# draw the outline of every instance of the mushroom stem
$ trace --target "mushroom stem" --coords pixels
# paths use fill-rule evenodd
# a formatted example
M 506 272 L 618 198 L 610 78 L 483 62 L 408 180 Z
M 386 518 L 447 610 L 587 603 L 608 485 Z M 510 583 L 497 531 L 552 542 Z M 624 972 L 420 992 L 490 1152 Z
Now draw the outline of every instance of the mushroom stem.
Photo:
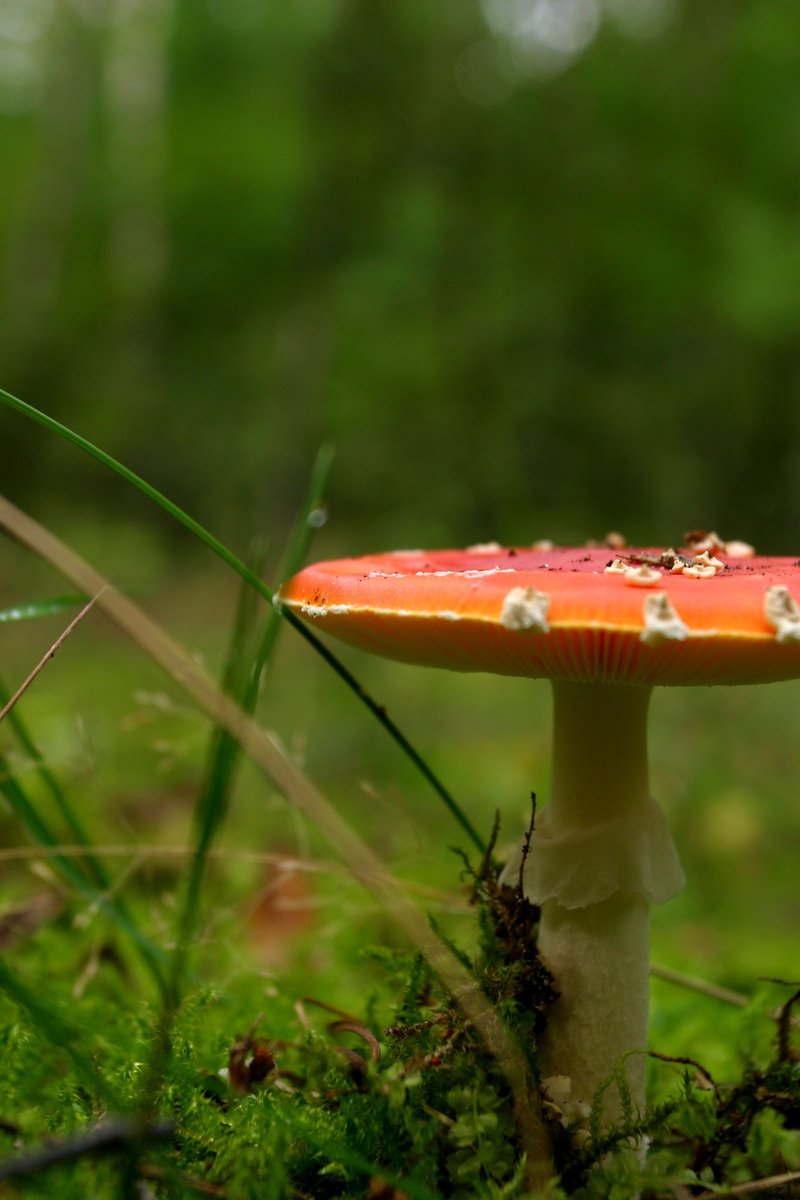
M 551 801 L 538 820 L 525 885 L 530 898 L 542 905 L 540 949 L 562 995 L 552 1007 L 542 1049 L 542 1074 L 569 1076 L 573 1101 L 589 1103 L 623 1058 L 632 1100 L 639 1108 L 644 1104 L 645 1057 L 628 1051 L 645 1050 L 647 1035 L 650 901 L 664 901 L 682 886 L 682 872 L 661 812 L 649 796 L 646 730 L 650 688 L 554 681 L 554 751 Z M 621 1114 L 619 1090 L 611 1086 L 604 1096 L 604 1119 L 609 1122 Z

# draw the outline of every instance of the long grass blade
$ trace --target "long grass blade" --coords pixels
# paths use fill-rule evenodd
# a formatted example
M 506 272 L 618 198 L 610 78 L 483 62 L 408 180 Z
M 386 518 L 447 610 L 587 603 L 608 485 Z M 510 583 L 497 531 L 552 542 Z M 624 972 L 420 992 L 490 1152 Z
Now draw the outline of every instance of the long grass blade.
M 73 631 L 95 605 L 98 597 L 94 596 L 88 601 L 51 646 L 34 669 L 11 696 L 0 681 L 0 721 L 7 720 L 23 748 L 38 766 L 39 774 L 74 837 L 88 848 L 84 863 L 88 876 L 78 863 L 56 855 L 53 859 L 54 864 L 69 883 L 91 898 L 93 904 L 110 916 L 135 941 L 159 984 L 163 983 L 163 955 L 137 929 L 120 897 L 110 895 L 110 881 L 99 860 L 91 854 L 90 839 L 52 774 L 45 767 L 17 712 L 16 706 L 23 694 Z M 12 773 L 4 756 L 0 753 L 0 769 L 3 773 L 0 788 L 23 826 L 39 845 L 54 847 L 59 841 Z
M 42 817 L 13 773 L 5 755 L 0 752 L 0 791 L 20 824 L 39 847 L 47 850 L 47 859 L 63 879 L 130 938 L 137 947 L 160 989 L 165 989 L 166 957 L 161 949 L 155 945 L 145 936 L 132 919 L 120 897 L 111 895 L 106 885 L 99 885 L 88 878 L 74 859 L 61 853 L 59 848 L 60 840 Z M 106 875 L 100 867 L 102 879 Z M 99 864 L 94 859 L 95 871 Z
M 281 579 L 287 579 L 297 572 L 305 563 L 315 531 L 323 524 L 325 519 L 324 500 L 328 485 L 333 461 L 333 447 L 323 446 L 319 450 L 313 466 L 305 499 L 291 533 L 279 566 L 278 574 Z M 274 606 L 266 615 L 257 653 L 253 665 L 247 690 L 242 700 L 245 711 L 251 714 L 254 710 L 263 674 L 271 656 L 280 626 L 282 615 L 278 606 Z
M 211 742 L 197 809 L 199 822 L 210 824 L 203 843 L 209 844 L 214 831 L 226 811 L 233 772 L 238 751 L 238 744 L 225 729 L 215 729 Z M 221 686 L 224 692 L 239 703 L 247 687 L 257 615 L 256 608 L 257 597 L 253 590 L 243 585 L 240 591 L 229 643 Z M 263 570 L 264 548 L 258 545 L 254 552 L 253 570 Z
M 87 1050 L 87 1031 L 71 1022 L 53 1002 L 48 1000 L 42 989 L 34 990 L 0 957 L 0 988 L 24 1011 L 31 1022 L 43 1034 L 48 1045 L 57 1047 L 68 1056 L 78 1077 L 90 1093 L 99 1097 L 105 1107 L 111 1110 L 119 1110 L 120 1106 L 116 1094 Z
M 167 1033 L 180 1000 L 180 993 L 192 932 L 195 927 L 203 878 L 214 836 L 227 810 L 236 767 L 240 754 L 240 744 L 226 728 L 216 727 L 213 733 L 208 763 L 195 812 L 195 845 L 180 911 L 175 949 L 171 959 L 166 1005 L 162 1018 L 158 1054 L 165 1054 Z M 248 654 L 256 620 L 255 591 L 243 583 L 233 624 L 222 688 L 249 717 L 255 711 L 262 675 L 274 647 L 280 622 L 276 608 L 267 608 L 255 656 Z M 332 453 L 328 448 L 321 448 L 314 465 L 305 499 L 281 563 L 281 574 L 298 569 L 305 558 L 329 478 Z M 260 543 L 255 546 L 251 568 L 260 577 L 264 567 L 265 547 Z
M 212 735 L 207 764 L 194 812 L 194 844 L 182 899 L 180 904 L 175 948 L 171 958 L 165 1010 L 162 1015 L 160 1053 L 164 1052 L 167 1033 L 180 1000 L 180 993 L 191 937 L 196 924 L 201 890 L 207 862 L 215 834 L 222 823 L 227 809 L 238 744 L 226 728 L 215 726 Z M 247 677 L 244 667 L 247 646 L 251 637 L 255 618 L 256 592 L 242 584 L 227 655 L 227 661 L 221 686 L 225 694 L 235 699 L 246 685 Z M 258 546 L 253 567 L 263 566 L 263 548 Z
M 0 401 L 71 443 L 101 463 L 131 484 L 191 532 L 252 587 L 273 607 L 275 599 L 266 584 L 218 539 L 187 513 L 141 477 L 85 438 L 40 410 L 0 388 Z M 480 853 L 485 853 L 485 842 L 456 801 L 386 712 L 363 688 L 351 673 L 311 630 L 288 610 L 281 610 L 285 619 L 328 664 L 366 707 L 431 786 Z
M 13 696 L 0 676 L 0 703 L 5 721 L 28 760 L 35 768 L 37 774 L 76 842 L 86 847 L 85 863 L 99 888 L 106 891 L 110 885 L 110 880 L 101 863 L 91 852 L 90 840 L 81 822 L 52 771 L 48 768 L 17 708 L 12 703 Z M 0 620 L 17 620 L 52 615 L 78 603 L 85 604 L 88 598 L 83 595 L 70 595 L 19 605 L 0 614 Z
M 96 890 L 90 887 L 76 862 L 62 856 L 57 849 L 60 840 L 56 836 L 46 821 L 42 818 L 19 782 L 14 776 L 6 756 L 0 753 L 0 790 L 18 821 L 33 840 L 41 847 L 51 851 L 50 860 L 65 880 L 84 894 L 90 895 L 92 900 L 96 900 Z
M 78 604 L 84 604 L 89 598 L 83 595 L 73 594 L 34 601 L 24 602 L 0 611 L 0 623 L 5 623 L 42 618 L 59 613 Z
M 430 767 L 382 707 L 378 705 L 364 690 L 359 682 L 341 662 L 291 610 L 283 609 L 282 614 L 299 635 L 304 638 L 367 707 L 430 785 L 482 856 L 486 851 L 486 843 L 470 820 L 447 789 L 442 784 Z
M 110 880 L 101 863 L 91 852 L 91 842 L 79 818 L 54 774 L 47 766 L 17 708 L 11 708 L 5 719 L 6 727 L 12 731 L 18 744 L 29 762 L 33 765 L 42 784 L 51 797 L 62 818 L 69 829 L 76 842 L 86 847 L 84 859 L 100 889 L 108 889 Z M 0 677 L 0 705 L 7 705 L 10 698 L 10 692 Z
M 222 686 L 248 716 L 254 713 L 264 672 L 272 654 L 281 622 L 277 607 L 269 608 L 265 615 L 255 654 L 250 662 L 247 657 L 246 647 L 252 628 L 253 610 L 246 599 L 254 593 L 245 587 L 241 596 L 228 654 L 228 666 Z M 282 578 L 294 573 L 305 561 L 314 531 L 320 525 L 318 519 L 329 478 L 333 455 L 330 448 L 322 447 L 318 453 L 310 478 L 306 496 L 282 557 L 279 572 Z M 224 730 L 217 730 L 204 790 L 203 806 L 215 806 L 221 813 L 226 803 L 240 750 L 238 741 Z
M 165 953 L 139 930 L 122 896 L 112 893 L 112 882 L 85 829 L 57 778 L 46 764 L 17 708 L 12 708 L 6 717 L 5 724 L 11 730 L 20 746 L 78 845 L 84 848 L 79 860 L 85 871 L 75 869 L 75 863 L 58 850 L 60 840 L 41 817 L 31 799 L 15 778 L 4 754 L 0 753 L 0 789 L 23 827 L 39 846 L 48 850 L 48 857 L 65 880 L 79 891 L 133 940 L 160 989 L 164 989 L 166 958 Z M 0 678 L 0 703 L 6 703 L 10 693 Z
M 79 624 L 88 614 L 96 602 L 97 597 L 92 597 L 61 633 L 16 691 L 6 702 L 0 710 L 0 723 L 8 715 L 50 660 L 54 658 L 56 652 Z
M 283 751 L 275 738 L 257 726 L 169 636 L 151 621 L 129 598 L 120 594 L 105 578 L 52 534 L 5 500 L 0 498 L 0 524 L 59 570 L 74 584 L 91 594 L 102 591 L 97 604 L 173 678 L 215 722 L 237 738 L 245 751 L 275 785 L 329 841 L 356 877 L 370 890 L 414 946 L 423 953 L 459 1003 L 506 1075 L 513 1097 L 517 1125 L 529 1166 L 528 1183 L 532 1190 L 545 1184 L 552 1174 L 548 1139 L 541 1117 L 540 1108 L 523 1053 L 488 1000 L 447 947 L 432 932 L 425 917 L 404 892 L 394 884 L 379 856 L 366 844 Z

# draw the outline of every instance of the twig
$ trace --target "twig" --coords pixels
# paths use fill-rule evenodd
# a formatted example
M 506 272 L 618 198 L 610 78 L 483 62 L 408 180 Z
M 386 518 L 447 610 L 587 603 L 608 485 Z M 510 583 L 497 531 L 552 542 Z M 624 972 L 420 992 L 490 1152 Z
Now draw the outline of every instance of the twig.
M 527 831 L 524 837 L 522 845 L 517 884 L 517 891 L 520 896 L 524 896 L 524 878 L 525 868 L 531 849 L 531 843 L 534 832 L 537 808 L 537 798 L 535 792 L 531 792 L 531 815 Z
M 207 857 L 223 862 L 263 864 L 288 872 L 342 875 L 352 878 L 352 873 L 343 863 L 327 862 L 271 852 L 252 851 L 211 847 Z M 112 858 L 129 857 L 143 860 L 154 859 L 179 859 L 189 857 L 196 853 L 193 846 L 162 846 L 146 844 L 102 844 L 91 847 L 95 856 Z M 57 844 L 52 845 L 23 846 L 0 849 L 0 862 L 26 861 L 54 857 L 75 858 L 86 854 L 86 846 L 74 844 Z M 429 885 L 392 876 L 387 872 L 386 880 L 402 890 L 445 906 L 450 912 L 468 914 L 471 907 L 461 898 L 448 891 Z M 136 869 L 143 864 L 137 862 Z
M 650 974 L 655 977 L 688 989 L 696 991 L 723 1002 L 740 1007 L 745 1007 L 750 1003 L 750 999 L 745 995 L 701 979 L 654 964 L 650 965 Z
M 336 1016 L 341 1020 L 361 1024 L 358 1017 L 339 1008 L 325 1001 L 306 995 L 301 998 L 302 1004 L 310 1004 L 320 1008 Z
M 25 1152 L 0 1164 L 0 1181 L 20 1176 L 87 1155 L 118 1153 L 138 1144 L 171 1139 L 175 1125 L 170 1121 L 163 1121 L 144 1126 L 132 1118 L 121 1118 L 103 1124 L 61 1142 Z
M 0 711 L 0 723 L 5 718 L 45 666 L 77 626 L 93 607 L 104 589 L 101 588 L 99 592 L 91 598 L 56 640 L 36 666 Z
M 329 1028 L 330 1033 L 350 1032 L 360 1037 L 369 1046 L 372 1062 L 379 1062 L 381 1058 L 381 1051 L 379 1042 L 372 1031 L 364 1023 L 345 1020 L 341 1020 L 330 1023 Z
M 709 1090 L 717 1091 L 717 1086 L 713 1078 L 706 1068 L 696 1060 L 690 1057 L 682 1056 L 673 1056 L 650 1050 L 648 1053 L 649 1057 L 659 1061 L 681 1065 L 694 1067 L 698 1073 L 706 1083 Z
M 700 993 L 729 1004 L 739 1007 L 746 1007 L 752 1001 L 748 996 L 698 978 L 656 965 L 651 963 L 650 975 Z M 779 1049 L 782 1062 L 790 1056 L 788 1038 L 790 1028 L 797 1028 L 800 1024 L 800 1018 L 791 1016 L 791 1009 L 800 997 L 800 990 L 786 1004 L 765 1014 L 779 1023 Z M 796 986 L 786 981 L 762 978 L 760 982 L 768 982 L 790 986 Z
M 753 1195 L 773 1189 L 787 1186 L 794 1183 L 800 1182 L 800 1170 L 783 1174 L 737 1184 L 724 1191 L 705 1191 L 696 1196 L 694 1200 L 728 1200 L 726 1198 Z

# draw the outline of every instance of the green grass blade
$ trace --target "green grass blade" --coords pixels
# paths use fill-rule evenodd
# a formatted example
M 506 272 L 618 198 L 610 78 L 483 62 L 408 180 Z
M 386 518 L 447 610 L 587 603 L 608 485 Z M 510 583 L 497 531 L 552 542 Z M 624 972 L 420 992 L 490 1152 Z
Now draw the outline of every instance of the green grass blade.
M 97 885 L 103 889 L 108 889 L 110 880 L 102 864 L 91 852 L 91 842 L 83 826 L 54 775 L 45 764 L 43 757 L 19 714 L 18 707 L 14 707 L 6 714 L 5 723 L 10 728 L 28 759 L 32 762 L 41 781 L 50 795 L 73 837 L 76 843 L 87 848 L 85 861 Z M 0 677 L 0 708 L 6 704 L 11 694 Z
M 333 459 L 333 447 L 323 446 L 318 452 L 311 474 L 305 499 L 288 541 L 278 572 L 280 579 L 287 579 L 297 572 L 305 563 L 314 533 L 324 519 L 323 504 L 329 481 Z M 276 605 L 266 616 L 257 654 L 253 666 L 247 692 L 242 698 L 242 705 L 249 714 L 254 711 L 262 676 L 270 658 L 280 626 L 282 615 Z
M 22 787 L 11 772 L 11 768 L 6 756 L 0 753 L 0 789 L 14 815 L 29 835 L 39 846 L 54 850 L 59 844 L 59 840 L 38 812 Z M 66 881 L 85 893 L 88 887 L 87 880 L 74 860 L 54 852 L 48 858 Z M 95 889 L 91 889 L 93 899 Z
M 275 599 L 266 584 L 221 542 L 198 522 L 134 472 L 82 436 L 35 407 L 0 389 L 0 401 L 43 426 L 82 450 L 130 483 L 190 531 L 264 598 L 273 607 Z M 485 851 L 485 842 L 455 800 L 385 711 L 362 687 L 351 673 L 311 630 L 289 611 L 282 609 L 282 614 L 289 623 L 324 659 L 368 709 L 428 782 L 481 854 Z
M 191 936 L 196 923 L 198 905 L 210 847 L 226 812 L 238 745 L 227 730 L 217 726 L 213 731 L 207 764 L 194 813 L 195 843 L 188 869 L 186 884 L 179 911 L 175 948 L 171 958 L 167 998 L 161 1025 L 167 1028 L 179 1003 L 182 978 L 184 974 Z M 234 699 L 246 684 L 247 676 L 244 665 L 256 615 L 253 590 L 244 585 L 241 589 L 229 645 L 222 689 Z M 263 568 L 263 547 L 256 550 L 254 569 Z
M 36 422 L 88 454 L 136 488 L 191 532 L 249 584 L 271 605 L 273 601 L 272 593 L 265 583 L 209 531 L 182 509 L 140 476 L 97 446 L 68 427 L 40 410 L 0 388 L 0 401 Z
M 200 822 L 209 819 L 215 829 L 222 819 L 227 807 L 231 782 L 238 755 L 238 744 L 225 729 L 215 728 L 212 737 L 197 810 Z M 245 584 L 241 588 L 226 658 L 226 665 L 221 685 L 224 692 L 239 703 L 247 689 L 251 670 L 249 666 L 257 616 L 254 603 L 257 595 Z M 259 547 L 256 552 L 259 558 L 252 565 L 259 573 L 263 570 L 264 550 Z
M 530 1187 L 542 1186 L 551 1175 L 548 1139 L 541 1118 L 538 1094 L 532 1088 L 529 1067 L 526 1056 L 496 1010 L 443 943 L 437 939 L 407 891 L 392 876 L 378 854 L 358 834 L 287 755 L 275 737 L 262 729 L 227 697 L 195 661 L 123 593 L 58 538 L 0 496 L 0 525 L 82 590 L 97 597 L 97 604 L 218 724 L 240 740 L 246 752 L 287 799 L 309 819 L 320 835 L 328 839 L 354 876 L 370 889 L 386 914 L 425 957 L 454 997 L 505 1075 L 513 1097 L 513 1106 L 523 1152 L 528 1155 Z M 143 1088 L 143 1112 L 146 1117 L 159 1097 L 158 1077 L 152 1089 Z
M 67 609 L 87 602 L 88 597 L 76 594 L 23 603 L 4 610 L 0 610 L 0 623 L 34 619 L 57 614 Z
M 47 859 L 65 881 L 94 905 L 133 941 L 162 991 L 165 986 L 165 972 L 166 958 L 163 951 L 146 937 L 131 918 L 120 898 L 108 895 L 105 887 L 99 887 L 85 876 L 77 861 L 58 852 L 60 840 L 42 817 L 13 773 L 5 755 L 0 752 L 0 791 L 20 824 L 39 847 L 48 849 Z
M 195 814 L 197 836 L 181 910 L 176 947 L 172 960 L 169 988 L 170 1004 L 176 1006 L 201 889 L 209 848 L 226 812 L 235 771 L 241 752 L 240 744 L 227 730 L 216 728 L 213 735 L 208 763 Z M 249 654 L 256 617 L 254 602 L 256 593 L 245 585 L 241 591 L 232 630 L 222 688 L 250 716 L 255 710 L 262 675 L 274 647 L 281 619 L 275 607 L 268 609 L 252 663 Z M 316 457 L 305 499 L 281 561 L 280 576 L 295 572 L 304 561 L 315 529 L 329 479 L 333 455 L 330 447 L 322 447 Z M 265 547 L 257 545 L 249 568 L 260 577 L 264 567 Z
M 172 1030 L 181 999 L 192 936 L 196 926 L 201 892 L 210 849 L 227 807 L 238 747 L 229 730 L 215 724 L 212 733 L 207 764 L 193 813 L 194 847 L 188 863 L 177 916 L 175 942 L 171 956 L 163 1004 L 154 1032 L 153 1046 L 141 1091 L 140 1107 L 144 1120 L 154 1112 L 157 1094 L 171 1052 Z M 243 583 L 239 595 L 221 687 L 227 696 L 234 697 L 247 685 L 247 674 L 244 667 L 256 617 L 256 592 Z M 264 547 L 258 545 L 253 554 L 253 570 L 263 569 Z
M 69 1021 L 57 1007 L 46 999 L 46 990 L 41 988 L 34 990 L 0 958 L 0 987 L 26 1014 L 31 1023 L 40 1031 L 49 1046 L 59 1047 L 70 1059 L 76 1074 L 90 1093 L 99 1097 L 107 1109 L 119 1112 L 120 1106 L 116 1094 L 100 1071 L 96 1067 L 94 1057 L 87 1052 L 87 1031 Z
M 265 616 L 256 652 L 249 670 L 240 672 L 244 661 L 244 642 L 249 631 L 246 626 L 250 610 L 244 605 L 244 595 L 253 595 L 247 588 L 243 595 L 229 653 L 229 669 L 223 687 L 249 717 L 255 711 L 262 677 L 273 650 L 282 619 L 277 607 L 270 608 Z M 311 475 L 305 499 L 292 531 L 279 568 L 280 578 L 287 577 L 300 568 L 306 558 L 314 531 L 320 525 L 316 515 L 320 513 L 333 459 L 331 447 L 322 447 L 318 453 Z M 216 751 L 210 766 L 208 786 L 226 795 L 240 752 L 239 743 L 225 731 L 221 731 L 216 743 Z M 237 685 L 237 677 L 241 672 L 242 682 Z
M 462 809 L 415 748 L 385 711 L 363 689 L 358 681 L 336 657 L 291 610 L 283 609 L 283 616 L 302 638 L 308 641 L 318 653 L 367 707 L 430 785 L 481 854 L 486 852 L 486 843 Z

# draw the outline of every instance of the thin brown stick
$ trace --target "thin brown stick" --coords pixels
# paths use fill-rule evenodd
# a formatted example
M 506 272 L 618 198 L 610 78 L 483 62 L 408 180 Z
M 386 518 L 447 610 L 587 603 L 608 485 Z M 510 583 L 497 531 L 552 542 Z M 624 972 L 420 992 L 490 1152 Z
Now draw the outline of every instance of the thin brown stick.
M 369 889 L 409 939 L 426 957 L 494 1057 L 509 1083 L 518 1131 L 528 1165 L 526 1183 L 531 1192 L 544 1187 L 553 1176 L 549 1138 L 542 1119 L 540 1098 L 520 1046 L 508 1031 L 494 1007 L 450 949 L 432 931 L 424 915 L 394 883 L 379 857 L 289 758 L 274 735 L 262 729 L 229 698 L 179 644 L 174 641 L 135 604 L 54 535 L 5 499 L 0 497 L 0 525 L 89 594 L 99 593 L 97 603 L 121 628 L 185 690 L 216 724 L 230 733 L 279 790 L 325 835 L 355 876 Z
M 119 1153 L 132 1144 L 143 1141 L 162 1142 L 171 1141 L 174 1131 L 174 1124 L 170 1121 L 155 1122 L 147 1126 L 127 1116 L 107 1120 L 89 1129 L 70 1136 L 56 1142 L 25 1150 L 17 1155 L 0 1163 L 0 1181 L 9 1180 L 62 1163 L 74 1161 L 88 1155 L 103 1155 Z
M 713 1078 L 706 1068 L 694 1058 L 683 1056 L 674 1056 L 661 1053 L 652 1050 L 648 1052 L 649 1057 L 662 1062 L 694 1067 L 700 1077 L 705 1081 L 706 1087 L 710 1090 L 717 1090 L 717 1085 Z
M 77 626 L 95 605 L 103 589 L 94 595 L 68 625 L 48 650 L 36 666 L 0 711 L 0 723 L 6 717 L 36 678 Z
M 724 1191 L 705 1191 L 696 1196 L 694 1200 L 725 1200 L 729 1198 L 753 1195 L 775 1188 L 785 1187 L 800 1182 L 800 1171 L 796 1171 L 757 1180 L 749 1181 L 735 1185 Z
M 745 1007 L 750 1003 L 750 999 L 745 995 L 690 975 L 657 965 L 651 963 L 650 970 L 651 976 L 703 994 L 726 1003 L 739 1007 Z
M 222 862 L 249 863 L 274 867 L 288 873 L 328 874 L 349 876 L 351 872 L 342 864 L 304 858 L 272 852 L 250 851 L 212 847 L 206 852 L 209 858 Z M 149 859 L 180 859 L 192 857 L 196 852 L 194 847 L 187 846 L 139 844 L 93 844 L 92 853 L 99 858 L 111 858 L 128 857 L 143 860 L 136 864 L 137 869 Z M 474 910 L 463 898 L 442 889 L 418 882 L 401 879 L 387 872 L 386 878 L 396 887 L 442 906 L 452 912 L 467 915 Z M 17 861 L 26 862 L 54 857 L 84 857 L 87 847 L 77 844 L 56 844 L 52 845 L 21 846 L 0 849 L 0 863 Z
M 745 1007 L 751 1003 L 751 998 L 746 995 L 699 978 L 668 969 L 651 963 L 650 975 L 700 993 L 717 1000 L 739 1007 Z M 788 1050 L 787 1036 L 790 1028 L 797 1028 L 800 1024 L 800 1018 L 790 1016 L 790 1009 L 800 996 L 799 992 L 789 1002 L 789 1015 L 784 1014 L 785 1005 L 764 1014 L 779 1022 L 779 1038 L 784 1039 L 778 1043 L 782 1054 Z M 767 982 L 783 982 L 775 980 L 763 980 Z
M 309 1004 L 327 1011 L 341 1020 L 358 1023 L 360 1018 L 325 1001 L 307 995 L 300 998 L 304 1005 Z

